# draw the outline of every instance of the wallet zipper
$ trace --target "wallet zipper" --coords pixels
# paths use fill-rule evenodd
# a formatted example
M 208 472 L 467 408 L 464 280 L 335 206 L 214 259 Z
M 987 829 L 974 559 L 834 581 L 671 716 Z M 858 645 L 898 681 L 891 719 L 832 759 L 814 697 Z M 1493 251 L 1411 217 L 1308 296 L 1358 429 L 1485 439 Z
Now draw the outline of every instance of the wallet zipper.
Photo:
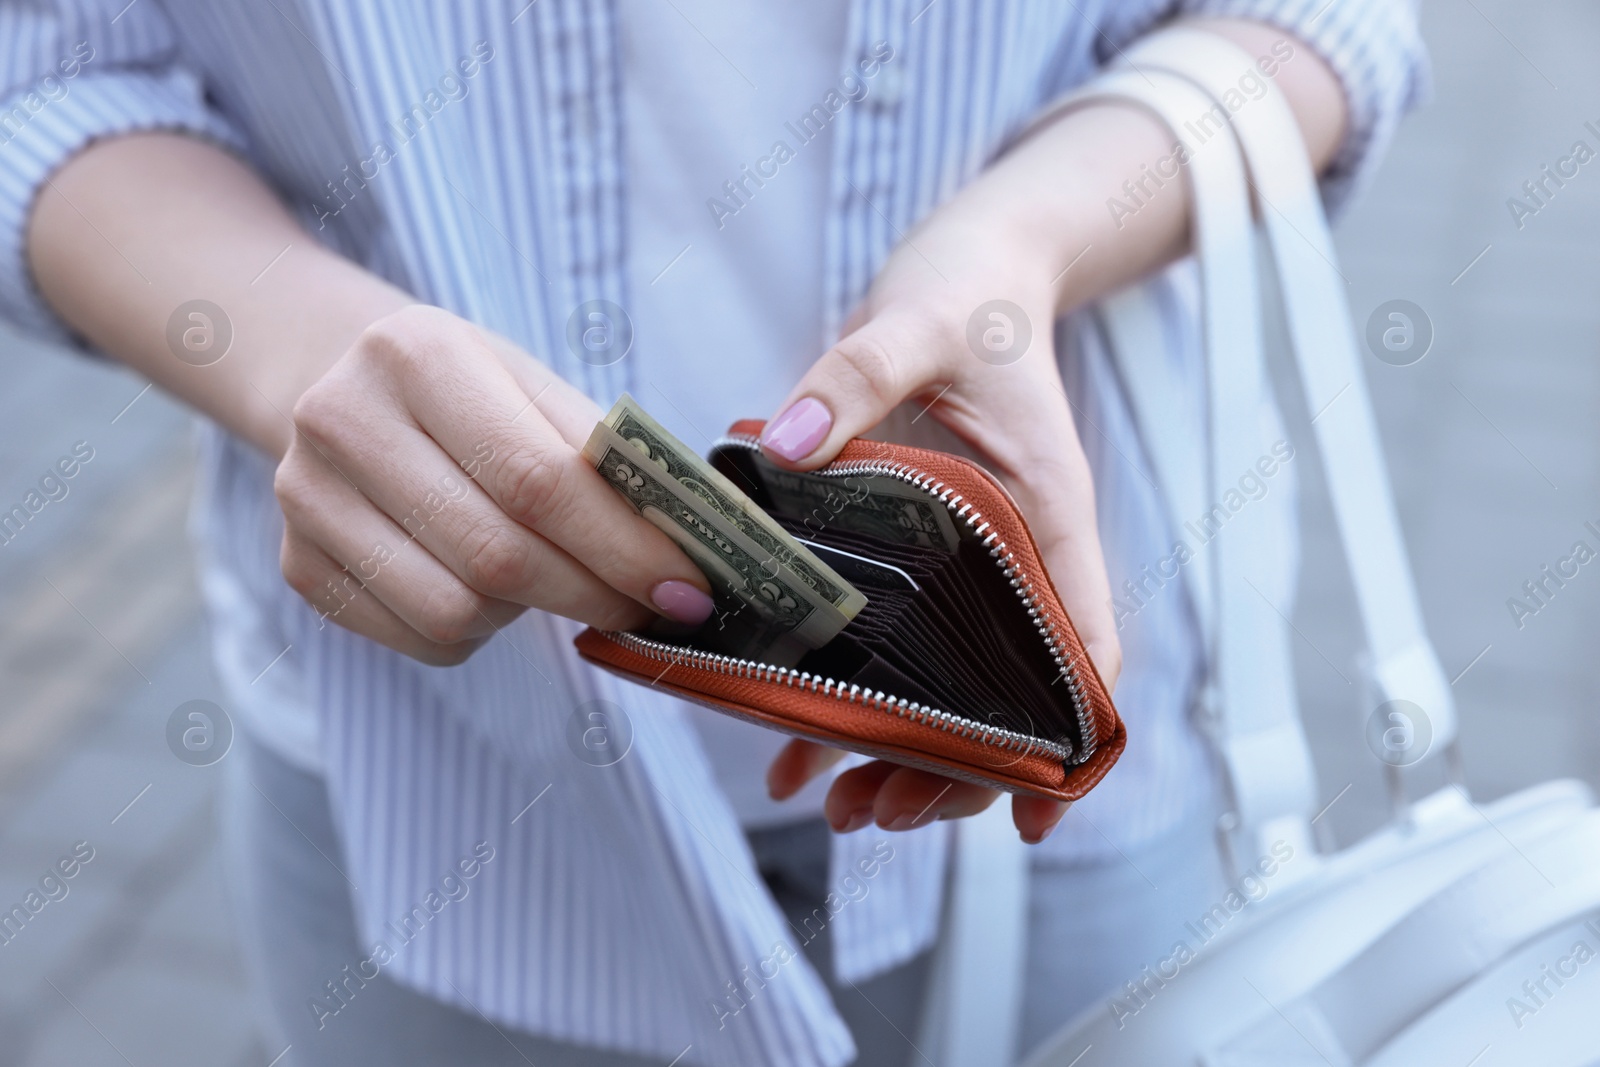
M 1040 611 L 1032 582 L 998 534 L 973 505 L 937 478 L 908 464 L 859 460 L 834 463 L 809 473 L 826 477 L 876 476 L 893 478 L 926 492 L 983 539 L 982 544 L 999 565 L 1042 638 L 1066 685 L 1084 744 L 1075 761 L 1071 742 L 1046 740 L 1003 728 L 990 726 L 894 696 L 783 667 L 684 648 L 617 631 L 608 636 L 657 661 L 688 662 L 702 669 L 800 686 L 854 701 L 860 700 L 937 727 L 1013 751 L 1043 751 L 1065 763 L 1081 763 L 1093 754 L 1097 740 L 1077 664 L 1066 655 L 1045 615 Z M 713 447 L 732 446 L 754 452 L 760 448 L 758 437 L 736 433 L 718 440 Z
M 669 644 L 629 632 L 613 631 L 605 635 L 630 651 L 660 662 L 809 690 L 852 703 L 860 703 L 1022 756 L 1042 752 L 1065 764 L 1072 759 L 1071 744 L 1046 740 L 1000 727 L 995 727 L 854 684 L 848 685 L 819 674 Z

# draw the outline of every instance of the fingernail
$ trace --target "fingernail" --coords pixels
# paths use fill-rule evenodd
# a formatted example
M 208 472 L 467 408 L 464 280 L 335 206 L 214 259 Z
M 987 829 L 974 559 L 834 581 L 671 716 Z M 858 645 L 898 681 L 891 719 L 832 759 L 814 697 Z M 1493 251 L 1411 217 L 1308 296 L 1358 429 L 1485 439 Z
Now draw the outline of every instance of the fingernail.
M 872 809 L 869 807 L 852 812 L 842 824 L 834 827 L 836 833 L 845 834 L 854 832 L 869 824 L 873 819 Z
M 677 622 L 698 625 L 708 619 L 714 608 L 711 596 L 688 583 L 678 580 L 666 580 L 654 586 L 650 593 L 653 604 L 664 615 Z
M 918 823 L 919 817 L 912 814 L 902 814 L 890 822 L 884 829 L 893 832 L 903 832 L 914 828 Z
M 1057 824 L 1052 824 L 1036 837 L 1030 838 L 1026 835 L 1020 835 L 1024 843 L 1030 845 L 1036 845 L 1041 843 L 1052 834 Z
M 767 425 L 762 435 L 762 445 L 777 455 L 792 462 L 803 459 L 816 449 L 827 435 L 832 425 L 832 415 L 826 405 L 815 397 L 806 397 L 793 404 Z

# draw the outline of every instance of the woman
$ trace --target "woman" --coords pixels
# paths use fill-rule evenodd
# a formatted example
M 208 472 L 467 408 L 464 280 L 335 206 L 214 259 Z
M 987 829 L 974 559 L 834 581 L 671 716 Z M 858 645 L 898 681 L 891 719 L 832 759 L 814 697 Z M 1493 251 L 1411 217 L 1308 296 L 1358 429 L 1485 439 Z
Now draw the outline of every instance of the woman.
M 21 326 L 100 351 L 142 372 L 208 417 L 198 526 L 217 654 L 242 726 L 230 823 L 247 946 L 290 1062 L 845 1064 L 911 1061 L 927 948 L 937 934 L 945 820 L 981 810 L 993 793 L 870 761 L 830 777 L 831 752 L 707 717 L 589 670 L 570 651 L 574 622 L 633 627 L 657 615 L 697 624 L 711 611 L 704 579 L 663 535 L 628 512 L 576 454 L 601 411 L 625 388 L 682 437 L 701 448 L 736 417 L 772 413 L 763 446 L 777 462 L 811 469 L 894 412 L 951 431 L 1003 478 L 1029 518 L 1060 594 L 1131 725 L 1124 764 L 1037 853 L 1026 1033 L 1034 1041 L 1167 945 L 1160 916 L 1204 905 L 1215 865 L 1205 827 L 1215 786 L 1206 748 L 1188 718 L 1200 670 L 1199 639 L 1180 587 L 1116 610 L 1112 589 L 1172 546 L 1113 375 L 1052 322 L 1175 259 L 1186 247 L 1186 190 L 1125 186 L 1171 149 L 1171 135 L 1139 109 L 1104 105 L 1034 122 L 1139 36 L 1185 18 L 1267 59 L 1334 197 L 1364 171 L 1414 93 L 1420 56 L 1409 10 L 1380 0 L 1085 3 L 837 0 L 757 13 L 718 2 L 206 3 L 199 0 L 1 5 L 0 307 Z M 1034 340 L 1005 368 L 974 358 L 966 329 L 1000 299 Z M 1019 799 L 1013 817 L 1025 841 L 1043 842 L 1065 808 Z M 1194 317 L 1172 301 L 1175 353 L 1194 339 Z

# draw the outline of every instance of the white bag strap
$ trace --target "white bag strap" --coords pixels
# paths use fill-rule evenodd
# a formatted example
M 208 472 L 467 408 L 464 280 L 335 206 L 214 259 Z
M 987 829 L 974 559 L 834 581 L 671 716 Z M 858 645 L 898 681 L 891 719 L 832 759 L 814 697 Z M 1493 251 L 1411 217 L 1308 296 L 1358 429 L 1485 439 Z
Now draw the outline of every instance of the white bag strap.
M 1263 380 L 1257 276 L 1247 245 L 1254 227 L 1238 218 L 1237 197 L 1218 190 L 1236 148 L 1246 158 L 1277 270 L 1294 351 L 1366 637 L 1368 694 L 1363 713 L 1393 699 L 1409 700 L 1425 710 L 1435 745 L 1452 745 L 1457 726 L 1450 689 L 1423 627 L 1351 325 L 1339 286 L 1334 250 L 1294 115 L 1271 79 L 1255 79 L 1266 90 L 1256 99 L 1239 92 L 1239 79 L 1256 68 L 1250 55 L 1211 33 L 1175 27 L 1150 36 L 1132 49 L 1127 69 L 1098 80 L 1063 103 L 1068 107 L 1103 98 L 1131 100 L 1157 113 L 1184 145 L 1193 198 L 1196 256 L 1202 277 L 1204 338 L 1210 374 L 1211 486 L 1220 486 L 1254 460 L 1250 398 Z M 1243 584 L 1251 558 L 1249 523 L 1217 538 L 1212 593 L 1199 589 L 1196 601 L 1208 618 L 1217 714 L 1214 726 L 1247 843 L 1259 847 L 1263 833 L 1279 836 L 1309 812 L 1310 762 L 1291 695 L 1280 692 L 1285 672 L 1267 666 L 1280 649 L 1267 647 L 1283 627 L 1259 624 L 1258 595 Z M 1143 428 L 1160 425 L 1175 410 L 1140 373 L 1137 337 L 1124 337 L 1113 344 Z M 1156 471 L 1169 486 L 1193 485 L 1192 470 L 1172 446 L 1170 433 L 1146 433 Z M 1106 304 L 1106 320 L 1113 333 L 1136 317 L 1114 299 Z M 1202 146 L 1185 140 L 1197 124 L 1219 127 Z M 1172 88 L 1174 77 L 1201 91 L 1199 101 Z M 1183 507 L 1182 490 L 1169 493 L 1169 507 Z
M 1148 290 L 1135 289 L 1103 302 L 1102 314 L 1113 340 L 1112 349 L 1176 528 L 1202 519 L 1244 472 L 1252 471 L 1262 452 L 1261 418 L 1268 389 L 1262 347 L 1254 237 L 1245 170 L 1227 127 L 1185 162 L 1194 202 L 1194 246 L 1205 293 L 1202 329 L 1207 362 L 1208 434 L 1187 437 L 1171 422 L 1194 407 L 1160 361 L 1166 344 L 1151 325 L 1160 322 Z M 1296 706 L 1286 619 L 1247 580 L 1254 562 L 1275 550 L 1263 525 L 1248 515 L 1215 530 L 1191 585 L 1211 664 L 1205 699 L 1207 725 L 1227 767 L 1243 853 L 1232 857 L 1235 866 L 1247 866 L 1281 839 L 1308 861 L 1314 855 L 1308 821 L 1315 802 L 1314 770 Z M 1170 73 L 1117 71 L 1107 75 L 1064 102 L 1066 107 L 1106 98 L 1135 102 L 1152 111 L 1174 130 L 1212 104 L 1191 82 Z M 1210 449 L 1195 449 L 1196 438 L 1210 440 Z
M 1207 511 L 1211 478 L 1207 467 L 1208 451 L 1195 445 L 1210 438 L 1204 411 L 1194 407 L 1191 390 L 1198 388 L 1169 355 L 1176 339 L 1167 336 L 1167 320 L 1154 285 L 1132 285 L 1100 300 L 1091 310 L 1101 322 L 1146 453 L 1158 481 L 1175 533 L 1181 533 L 1184 522 L 1201 516 Z M 1191 565 L 1180 572 L 1193 602 L 1207 645 L 1212 641 L 1215 618 L 1212 567 Z
M 943 916 L 943 933 L 934 950 L 926 1004 L 915 1045 L 925 1060 L 941 1067 L 977 1067 L 1013 1063 L 1020 1030 L 1027 941 L 1029 854 L 1012 823 L 1009 803 L 995 803 L 981 813 L 953 824 L 953 852 Z
M 1161 68 L 1185 76 L 1209 93 L 1214 109 L 1228 115 L 1248 164 L 1280 281 L 1291 340 L 1320 452 L 1332 503 L 1365 632 L 1369 661 L 1366 666 L 1374 704 L 1402 698 L 1420 706 L 1429 718 L 1434 745 L 1450 745 L 1457 734 L 1451 689 L 1424 629 L 1351 321 L 1335 264 L 1336 253 L 1294 114 L 1272 78 L 1255 79 L 1267 89 L 1258 100 L 1240 93 L 1240 78 L 1257 72 L 1252 56 L 1222 38 L 1196 29 L 1176 27 L 1148 37 L 1131 50 L 1128 61 L 1138 69 Z

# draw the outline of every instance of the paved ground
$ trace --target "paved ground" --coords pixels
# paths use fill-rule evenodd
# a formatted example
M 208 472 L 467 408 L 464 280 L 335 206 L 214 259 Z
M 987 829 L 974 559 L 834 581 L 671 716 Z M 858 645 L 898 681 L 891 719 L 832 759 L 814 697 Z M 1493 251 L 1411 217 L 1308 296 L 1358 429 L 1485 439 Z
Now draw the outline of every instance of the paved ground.
M 1591 430 L 1600 400 L 1600 164 L 1588 165 L 1518 230 L 1505 201 L 1580 138 L 1600 147 L 1584 120 L 1600 120 L 1600 74 L 1592 60 L 1600 10 L 1577 2 L 1474 0 L 1431 7 L 1428 33 L 1436 58 L 1436 102 L 1407 123 L 1387 169 L 1340 230 L 1352 310 L 1360 323 L 1383 301 L 1404 297 L 1424 307 L 1437 333 L 1431 352 L 1410 368 L 1368 364 L 1430 626 L 1461 703 L 1470 786 L 1486 798 L 1559 774 L 1600 782 L 1593 634 L 1600 628 L 1600 565 L 1587 566 L 1519 628 L 1505 602 L 1583 539 L 1600 549 L 1584 521 L 1600 519 L 1600 445 Z M 81 839 L 95 856 L 0 954 L 0 1065 L 266 1065 L 275 1054 L 254 1037 L 237 954 L 228 933 L 213 819 L 219 768 L 191 768 L 172 757 L 163 738 L 168 714 L 186 699 L 220 699 L 207 659 L 181 529 L 188 476 L 186 423 L 174 407 L 127 375 L 0 338 L 0 507 L 9 507 L 80 439 L 95 450 L 65 499 L 49 505 L 0 555 L 0 695 L 0 904 L 10 906 Z M 1333 829 L 1345 841 L 1377 823 L 1384 809 L 1376 765 L 1359 740 L 1350 607 L 1326 515 L 1311 484 L 1306 501 L 1308 575 L 1299 612 L 1301 678 Z
M 50 503 L 0 550 L 0 592 L 8 606 L 0 631 L 0 900 L 8 911 L 82 840 L 93 856 L 0 951 L 0 1064 L 266 1064 L 270 1059 L 254 1034 L 240 965 L 230 936 L 217 854 L 214 807 L 220 767 L 195 768 L 174 759 L 164 737 L 172 709 L 191 699 L 221 700 L 211 669 L 183 529 L 190 479 L 189 422 L 178 409 L 129 375 L 13 343 L 0 344 L 6 380 L 22 384 L 0 400 L 0 496 L 9 508 L 64 454 L 91 455 L 60 500 Z

